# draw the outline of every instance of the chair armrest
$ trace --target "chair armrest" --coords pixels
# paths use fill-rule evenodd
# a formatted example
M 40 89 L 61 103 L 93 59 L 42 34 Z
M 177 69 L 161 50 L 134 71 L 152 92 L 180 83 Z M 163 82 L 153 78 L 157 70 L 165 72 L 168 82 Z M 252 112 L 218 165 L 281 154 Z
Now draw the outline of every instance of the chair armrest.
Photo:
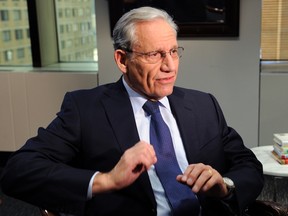
M 59 214 L 50 212 L 47 210 L 41 209 L 40 207 L 40 210 L 41 216 L 61 216 Z
M 249 216 L 287 216 L 288 214 L 288 207 L 279 203 L 273 201 L 269 201 L 257 200 L 251 205 L 250 205 L 246 212 L 246 215 Z

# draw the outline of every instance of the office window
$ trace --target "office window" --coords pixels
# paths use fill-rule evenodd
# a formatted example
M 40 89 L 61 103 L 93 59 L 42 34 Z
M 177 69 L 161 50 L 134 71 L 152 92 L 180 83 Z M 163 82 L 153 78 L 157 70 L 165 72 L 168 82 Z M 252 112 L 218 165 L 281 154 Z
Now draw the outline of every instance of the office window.
M 12 61 L 13 59 L 13 51 L 11 50 L 6 50 L 5 52 L 4 50 L 5 57 L 5 61 L 8 62 Z
M 5 42 L 11 41 L 11 31 L 9 30 L 6 30 L 2 31 L 2 36 L 3 34 L 2 41 Z
M 65 29 L 64 25 L 63 24 L 58 27 L 59 29 L 59 33 L 62 34 L 64 33 Z
M 27 52 L 31 56 L 24 56 L 25 52 L 25 49 L 30 49 L 31 45 L 30 40 L 29 25 L 28 14 L 27 1 L 5 0 L 7 1 L 0 1 L 0 32 L 1 36 L 0 41 L 0 66 L 9 66 L 32 65 L 31 52 Z
M 25 56 L 25 49 L 24 48 L 21 48 L 17 49 L 17 58 L 20 59 L 24 58 Z
M 82 0 L 64 1 L 56 0 L 56 10 L 58 11 L 57 16 L 57 27 L 60 59 L 58 60 L 61 62 L 70 62 L 68 61 L 77 62 L 97 62 L 98 56 L 97 57 L 96 30 L 95 4 L 94 0 Z M 78 46 L 79 42 L 77 41 L 81 41 L 81 46 Z M 64 16 L 62 15 L 62 11 L 64 11 Z M 63 25 L 66 25 L 66 28 L 64 29 Z M 62 41 L 66 41 L 65 43 Z
M 97 53 L 96 34 L 95 0 L 0 0 L 0 66 L 27 65 L 38 67 L 45 67 L 53 64 L 77 62 L 96 63 L 93 69 L 87 68 L 87 70 L 97 70 L 98 64 L 97 65 L 98 57 Z M 86 67 L 91 67 L 91 63 Z
M 18 21 L 21 20 L 21 10 L 14 10 L 13 13 L 14 21 Z
M 21 29 L 16 29 L 15 32 L 15 38 L 16 40 L 20 40 L 23 39 L 23 30 Z
M 63 50 L 67 47 L 65 45 L 65 41 L 61 41 L 61 49 Z
M 81 8 L 78 10 L 78 14 L 79 16 L 83 16 L 84 14 L 83 10 L 85 9 Z M 88 15 L 89 15 L 89 14 L 88 13 Z
M 71 15 L 71 9 L 70 8 L 66 8 L 65 10 L 65 14 L 66 18 L 69 18 Z
M 61 8 L 59 9 L 58 10 L 58 14 L 59 18 L 62 18 L 63 16 L 63 9 Z
M 261 45 L 261 59 L 265 61 L 279 61 L 288 60 L 288 15 L 287 11 L 288 11 L 288 0 L 262 0 L 262 22 Z
M 26 29 L 26 37 L 29 38 L 30 38 L 30 30 L 28 29 Z
M 78 24 L 76 23 L 77 24 L 73 24 L 73 31 L 76 32 L 78 31 Z M 61 27 L 60 26 L 60 28 L 61 28 Z
M 77 17 L 78 15 L 78 9 L 77 8 L 73 8 L 72 12 L 73 16 L 73 17 Z
M 0 15 L 1 21 L 8 21 L 9 19 L 9 14 L 8 10 L 0 10 Z

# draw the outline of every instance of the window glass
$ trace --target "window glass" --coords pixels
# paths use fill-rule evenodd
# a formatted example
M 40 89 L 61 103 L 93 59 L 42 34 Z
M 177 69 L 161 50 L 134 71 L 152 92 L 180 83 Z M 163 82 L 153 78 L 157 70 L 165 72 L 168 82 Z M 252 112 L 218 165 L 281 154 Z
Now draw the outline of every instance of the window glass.
M 16 29 L 15 32 L 15 39 L 18 40 L 22 40 L 23 38 L 23 30 L 21 29 Z
M 287 14 L 288 8 L 288 0 L 262 0 L 262 21 L 261 44 L 261 59 L 264 60 L 271 61 L 288 60 L 288 12 Z
M 50 0 L 53 6 L 51 10 L 47 10 L 47 14 L 52 12 L 51 17 L 54 17 L 54 8 L 55 10 L 56 20 L 51 21 L 57 30 L 57 40 L 45 41 L 44 45 L 52 43 L 50 47 L 55 47 L 55 50 L 58 49 L 57 56 L 52 58 L 55 63 L 92 62 L 97 62 L 98 60 L 96 37 L 96 27 L 95 4 L 95 0 Z M 31 66 L 38 62 L 42 62 L 43 59 L 35 59 L 35 57 L 43 58 L 43 55 L 37 54 L 37 49 L 34 47 L 44 47 L 42 38 L 46 34 L 42 32 L 43 29 L 33 25 L 38 23 L 33 21 L 37 20 L 39 24 L 44 22 L 32 12 L 31 27 L 29 24 L 29 20 L 28 11 L 34 11 L 33 3 L 31 8 L 27 9 L 32 5 L 26 3 L 30 0 L 0 0 L 0 66 Z M 38 1 L 32 1 L 38 4 L 47 3 L 46 0 L 40 0 Z M 32 58 L 31 44 L 33 44 L 34 63 Z M 35 35 L 42 35 L 41 40 L 35 39 Z M 31 38 L 36 40 L 30 42 Z M 41 32 L 36 32 L 39 28 Z M 30 27 L 32 31 L 30 33 Z
M 94 0 L 74 0 L 66 1 L 56 0 L 57 27 L 58 39 L 59 55 L 60 57 L 59 62 L 98 62 L 96 36 L 96 26 L 95 5 Z
M 1 21 L 9 21 L 9 11 L 7 10 L 0 10 L 1 17 Z
M 21 20 L 21 10 L 17 9 L 19 10 L 15 10 L 13 11 L 14 21 L 17 21 Z
M 11 31 L 9 30 L 3 30 L 2 33 L 3 36 L 2 39 L 4 45 L 4 42 L 8 42 L 11 41 Z
M 32 65 L 31 49 L 29 29 L 28 13 L 27 6 L 27 1 L 23 0 L 7 0 L 3 1 L 0 1 L 0 65 L 3 66 L 28 65 Z

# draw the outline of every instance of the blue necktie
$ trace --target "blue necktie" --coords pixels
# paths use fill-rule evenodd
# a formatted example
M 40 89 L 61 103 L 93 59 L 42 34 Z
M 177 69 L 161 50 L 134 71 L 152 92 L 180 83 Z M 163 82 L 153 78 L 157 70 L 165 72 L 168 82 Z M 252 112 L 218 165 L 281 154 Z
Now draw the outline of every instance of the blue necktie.
M 155 165 L 156 172 L 162 184 L 172 209 L 174 216 L 187 216 L 185 215 L 194 216 L 199 215 L 200 206 L 197 198 L 190 188 L 185 185 L 180 183 L 176 180 L 176 176 L 182 173 L 178 164 L 173 146 L 173 144 L 169 128 L 164 121 L 161 115 L 159 108 L 159 102 L 153 102 L 148 100 L 143 106 L 143 109 L 151 116 L 150 131 L 150 142 L 153 146 L 155 150 L 157 158 L 157 162 Z

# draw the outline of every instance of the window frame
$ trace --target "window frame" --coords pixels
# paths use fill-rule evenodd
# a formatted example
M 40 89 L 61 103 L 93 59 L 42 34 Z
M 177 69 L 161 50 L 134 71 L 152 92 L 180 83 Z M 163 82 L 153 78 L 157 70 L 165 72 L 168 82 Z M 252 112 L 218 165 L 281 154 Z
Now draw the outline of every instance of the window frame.
M 267 73 L 280 73 L 280 74 L 284 73 L 288 73 L 288 59 L 265 59 L 262 58 L 262 54 L 263 46 L 262 37 L 264 37 L 263 31 L 262 31 L 264 23 L 263 17 L 265 16 L 264 12 L 265 12 L 263 7 L 262 10 L 262 15 L 261 26 L 262 24 L 261 33 L 261 42 L 260 49 L 261 53 L 260 54 L 260 71 L 262 74 Z M 271 10 L 269 10 L 269 14 L 271 15 Z M 267 25 L 272 23 L 267 22 Z M 275 11 L 275 13 L 279 12 L 280 11 Z M 269 4 L 271 4 L 273 3 L 269 2 Z M 271 37 L 272 39 L 272 36 L 268 36 Z M 265 2 L 261 3 L 264 4 L 264 3 Z M 275 24 L 276 26 L 278 25 L 276 24 Z M 287 14 L 286 17 L 287 19 Z M 282 23 L 282 18 L 281 21 Z M 265 37 L 267 37 L 266 35 Z
M 27 3 L 28 12 L 28 16 L 30 28 L 29 27 L 31 45 L 32 63 L 33 67 L 41 67 L 42 65 L 40 48 L 39 43 L 40 45 L 39 33 L 38 35 L 39 30 L 38 25 L 37 12 L 36 1 L 38 0 L 28 0 Z
M 72 62 L 60 62 L 60 56 L 59 51 L 61 44 L 57 44 L 59 39 L 57 34 L 58 28 L 56 21 L 57 14 L 56 8 L 56 4 L 55 0 L 28 0 L 27 2 L 29 25 L 30 23 L 30 38 L 31 42 L 32 64 L 33 68 L 43 68 L 47 70 L 73 71 L 78 70 L 81 64 L 81 71 L 88 72 L 92 71 L 97 73 L 98 69 L 98 62 L 84 62 L 78 61 L 74 63 Z M 48 13 L 51 21 L 47 23 L 45 15 L 43 15 Z M 49 43 L 41 43 L 41 41 L 46 41 L 49 40 Z M 63 11 L 63 15 L 66 13 Z M 67 47 L 67 44 L 64 45 Z M 96 14 L 96 8 L 95 11 Z M 46 45 L 49 44 L 49 46 Z

